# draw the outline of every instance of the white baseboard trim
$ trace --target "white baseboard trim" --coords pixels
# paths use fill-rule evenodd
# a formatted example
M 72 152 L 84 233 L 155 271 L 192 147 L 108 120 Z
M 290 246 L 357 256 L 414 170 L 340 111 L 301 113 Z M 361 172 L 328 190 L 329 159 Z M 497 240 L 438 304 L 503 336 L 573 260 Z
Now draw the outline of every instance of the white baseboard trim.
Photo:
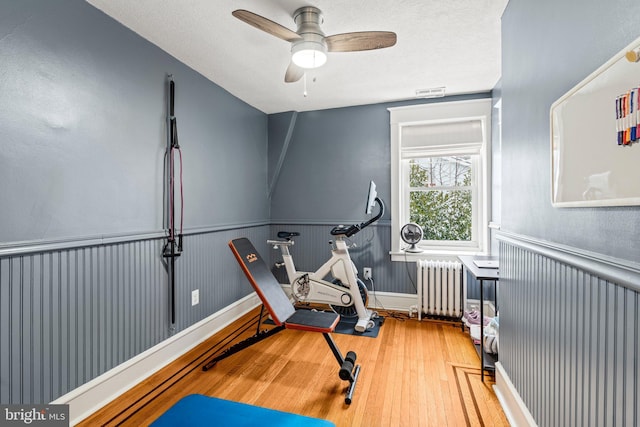
M 68 404 L 70 412 L 70 425 L 75 425 L 128 390 L 190 350 L 222 329 L 260 304 L 260 299 L 253 293 L 230 305 L 151 348 L 51 402 L 55 404 Z
M 374 309 L 381 309 L 411 313 L 417 313 L 417 295 L 376 291 L 369 291 L 369 298 L 368 307 Z M 286 284 L 282 284 L 282 287 L 286 294 L 291 298 L 291 286 Z
M 417 315 L 417 295 L 415 294 L 392 293 L 388 292 L 374 291 L 376 292 L 369 292 L 369 308 L 382 309 L 396 311 L 405 312 Z
M 511 426 L 516 427 L 536 427 L 537 424 L 512 383 L 501 364 L 498 361 L 495 366 L 496 380 L 494 387 L 495 393 Z

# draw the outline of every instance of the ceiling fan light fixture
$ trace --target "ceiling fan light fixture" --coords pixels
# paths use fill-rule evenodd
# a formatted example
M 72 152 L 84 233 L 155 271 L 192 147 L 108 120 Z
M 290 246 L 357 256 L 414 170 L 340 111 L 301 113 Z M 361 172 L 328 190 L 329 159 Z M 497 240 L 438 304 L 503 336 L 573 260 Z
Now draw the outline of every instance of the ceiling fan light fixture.
M 238 19 L 258 29 L 278 38 L 291 43 L 291 59 L 284 78 L 285 83 L 291 83 L 300 80 L 305 74 L 305 70 L 321 67 L 327 60 L 327 52 L 353 52 L 387 48 L 395 45 L 397 40 L 397 34 L 387 31 L 364 31 L 340 33 L 326 37 L 321 27 L 323 20 L 321 10 L 313 6 L 302 6 L 293 13 L 293 19 L 297 27 L 295 32 L 288 28 L 255 13 L 243 9 L 233 10 L 232 15 Z
M 326 47 L 324 44 L 311 41 L 302 41 L 293 44 L 291 52 L 292 52 L 292 59 L 293 63 L 302 68 L 309 69 L 317 68 L 325 64 L 327 60 Z

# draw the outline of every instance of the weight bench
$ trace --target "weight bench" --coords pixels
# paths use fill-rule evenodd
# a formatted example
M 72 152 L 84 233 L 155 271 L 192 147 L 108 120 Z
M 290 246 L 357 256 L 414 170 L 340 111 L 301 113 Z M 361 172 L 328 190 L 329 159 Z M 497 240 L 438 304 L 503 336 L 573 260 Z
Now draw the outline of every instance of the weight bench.
M 236 353 L 285 329 L 290 329 L 322 333 L 340 367 L 339 376 L 341 380 L 349 381 L 345 403 L 350 405 L 360 370 L 360 365 L 355 365 L 357 354 L 351 350 L 343 357 L 331 335 L 340 319 L 338 314 L 330 312 L 322 312 L 303 309 L 296 310 L 284 291 L 269 269 L 267 265 L 252 244 L 247 238 L 238 238 L 229 242 L 229 246 L 249 281 L 269 313 L 276 326 L 269 330 L 260 332 L 228 349 L 202 367 L 204 371 L 208 370 L 219 361 Z

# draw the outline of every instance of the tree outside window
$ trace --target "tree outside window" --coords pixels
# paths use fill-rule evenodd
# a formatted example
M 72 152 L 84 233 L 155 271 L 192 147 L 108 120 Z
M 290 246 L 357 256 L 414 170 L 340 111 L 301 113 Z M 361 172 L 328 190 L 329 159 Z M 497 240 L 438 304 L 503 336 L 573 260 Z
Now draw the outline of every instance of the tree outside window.
M 440 241 L 472 241 L 472 233 L 473 207 L 471 181 L 472 177 L 471 156 L 460 156 L 426 157 L 409 160 L 409 212 L 410 222 L 416 223 L 422 227 L 424 232 L 423 240 Z

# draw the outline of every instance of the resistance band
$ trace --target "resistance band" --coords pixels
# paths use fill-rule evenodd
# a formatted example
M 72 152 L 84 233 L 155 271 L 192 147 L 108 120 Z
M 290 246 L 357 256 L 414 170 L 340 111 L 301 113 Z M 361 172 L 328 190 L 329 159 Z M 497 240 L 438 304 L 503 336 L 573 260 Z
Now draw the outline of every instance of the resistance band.
M 169 197 L 168 207 L 168 240 L 163 249 L 163 256 L 170 259 L 169 265 L 170 273 L 169 277 L 171 296 L 171 323 L 175 324 L 176 317 L 175 308 L 175 291 L 176 287 L 175 268 L 175 260 L 181 253 L 183 249 L 183 228 L 184 208 L 183 185 L 183 172 L 182 153 L 178 141 L 177 120 L 174 113 L 175 95 L 175 82 L 170 74 L 169 79 L 169 132 L 170 138 L 166 156 L 168 163 L 168 177 L 167 181 Z M 175 211 L 176 209 L 175 200 L 175 154 L 176 150 L 178 154 L 180 171 L 179 176 L 180 206 L 180 224 L 177 236 L 177 245 L 176 240 Z

